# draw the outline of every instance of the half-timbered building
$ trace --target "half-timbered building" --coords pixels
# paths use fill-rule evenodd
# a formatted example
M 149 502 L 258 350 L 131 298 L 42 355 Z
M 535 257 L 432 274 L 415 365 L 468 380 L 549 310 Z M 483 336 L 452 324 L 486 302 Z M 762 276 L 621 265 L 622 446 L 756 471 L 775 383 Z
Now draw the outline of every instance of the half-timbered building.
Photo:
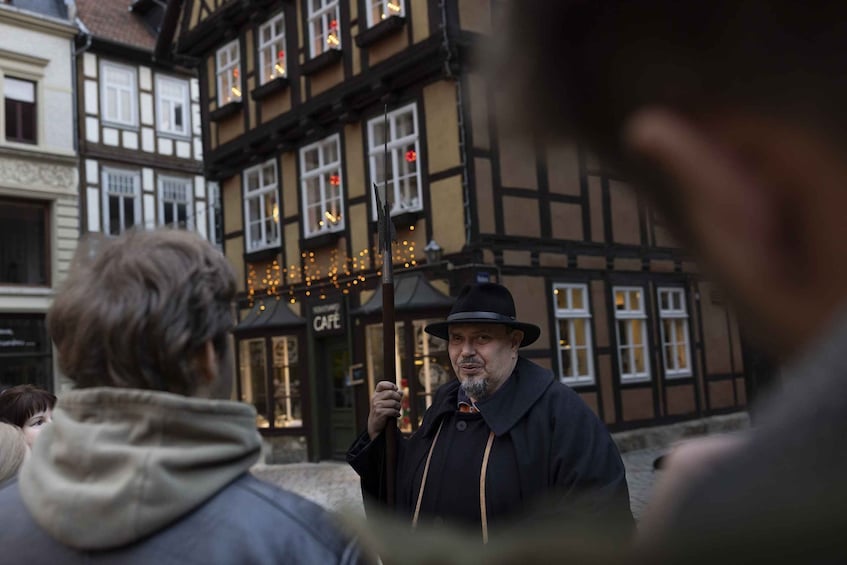
M 746 405 L 738 328 L 718 293 L 667 235 L 663 225 L 619 178 L 603 170 L 578 146 L 547 147 L 506 133 L 497 116 L 506 110 L 473 62 L 473 48 L 491 35 L 491 5 L 484 0 L 171 0 L 158 49 L 197 66 L 206 176 L 221 186 L 224 251 L 241 276 L 237 346 L 237 395 L 258 408 L 258 425 L 279 460 L 339 457 L 366 420 L 370 392 L 382 373 L 381 297 L 373 184 L 388 188 L 398 240 L 392 251 L 396 273 L 396 381 L 406 393 L 400 425 L 406 433 L 415 430 L 437 386 L 453 377 L 444 342 L 422 332 L 428 321 L 445 317 L 458 290 L 468 282 L 499 281 L 512 289 L 520 316 L 542 326 L 542 338 L 522 353 L 553 371 L 575 389 L 612 429 L 624 429 L 736 410 Z
M 72 25 L 73 3 L 60 0 L 7 0 L 0 3 L 0 91 L 4 106 L 0 114 L 0 385 L 32 384 L 50 390 L 61 389 L 51 343 L 46 330 L 45 317 L 57 288 L 66 275 L 79 236 L 78 171 L 74 132 L 74 106 L 71 62 L 76 28 Z
M 195 230 L 215 242 L 220 240 L 217 186 L 205 182 L 202 167 L 203 152 L 199 106 L 199 90 L 195 71 L 172 63 L 154 60 L 153 51 L 165 8 L 164 3 L 153 0 L 81 0 L 77 2 L 79 29 L 75 61 L 77 84 L 77 109 L 81 171 L 82 231 L 117 235 L 128 229 L 167 226 Z

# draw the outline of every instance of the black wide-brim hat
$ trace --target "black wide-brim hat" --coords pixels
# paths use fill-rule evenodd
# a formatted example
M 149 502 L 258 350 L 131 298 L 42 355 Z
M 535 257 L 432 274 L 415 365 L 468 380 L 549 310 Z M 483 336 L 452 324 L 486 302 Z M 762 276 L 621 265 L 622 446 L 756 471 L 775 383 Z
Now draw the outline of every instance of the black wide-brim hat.
M 477 285 L 468 285 L 463 288 L 458 297 L 446 320 L 429 324 L 424 328 L 427 333 L 446 340 L 449 336 L 449 325 L 454 324 L 500 324 L 523 331 L 524 335 L 520 347 L 526 346 L 536 341 L 540 335 L 540 328 L 533 324 L 517 321 L 513 297 L 508 289 L 501 285 L 493 283 L 485 283 Z

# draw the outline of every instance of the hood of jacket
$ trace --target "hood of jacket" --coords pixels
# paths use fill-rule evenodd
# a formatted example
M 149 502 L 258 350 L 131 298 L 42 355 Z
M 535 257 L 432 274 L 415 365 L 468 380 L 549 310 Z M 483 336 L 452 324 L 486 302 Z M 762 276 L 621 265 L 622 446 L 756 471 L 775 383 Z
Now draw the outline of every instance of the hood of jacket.
M 250 468 L 260 455 L 261 440 L 256 428 L 255 411 L 252 406 L 233 401 L 192 398 L 157 391 L 111 388 L 91 388 L 63 393 L 53 412 L 53 422 L 42 431 L 19 475 L 21 497 L 34 519 L 58 541 L 77 549 L 100 550 L 129 544 L 157 531 L 194 509 Z

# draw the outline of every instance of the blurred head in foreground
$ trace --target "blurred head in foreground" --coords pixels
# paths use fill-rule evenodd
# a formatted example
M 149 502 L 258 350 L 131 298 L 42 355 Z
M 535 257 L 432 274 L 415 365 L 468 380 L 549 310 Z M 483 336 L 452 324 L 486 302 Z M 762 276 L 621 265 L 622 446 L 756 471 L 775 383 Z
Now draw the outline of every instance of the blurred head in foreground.
M 31 385 L 19 385 L 3 390 L 0 394 L 0 421 L 7 422 L 21 429 L 27 444 L 31 447 L 36 438 L 44 426 L 52 422 L 52 411 L 56 402 L 56 396 L 47 391 Z
M 25 438 L 22 430 L 17 426 L 0 421 L 0 484 L 14 477 L 18 471 L 29 451 L 29 446 Z
M 635 181 L 653 200 L 680 237 L 730 293 L 752 333 L 770 352 L 790 355 L 816 335 L 847 295 L 847 226 L 843 212 L 847 204 L 847 107 L 847 2 L 805 4 L 791 0 L 680 2 L 676 0 L 611 1 L 583 0 L 508 2 L 499 57 L 512 79 L 505 85 L 517 99 L 508 107 L 524 109 L 523 122 L 549 138 L 576 135 L 612 169 Z
M 79 251 L 71 273 L 48 315 L 48 329 L 57 347 L 60 369 L 81 388 L 102 386 L 156 390 L 190 396 L 226 398 L 230 395 L 232 363 L 227 333 L 234 327 L 230 305 L 235 293 L 235 277 L 224 256 L 196 234 L 180 230 L 134 231 L 113 241 L 92 239 Z

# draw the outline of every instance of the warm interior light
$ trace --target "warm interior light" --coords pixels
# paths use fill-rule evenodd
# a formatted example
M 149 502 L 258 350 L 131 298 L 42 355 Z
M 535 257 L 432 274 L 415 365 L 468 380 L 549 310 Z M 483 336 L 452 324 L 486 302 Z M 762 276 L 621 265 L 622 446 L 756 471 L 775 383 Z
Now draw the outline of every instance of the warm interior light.
M 231 89 L 231 90 L 234 95 L 235 96 L 240 98 L 242 94 L 239 88 L 235 86 L 234 85 Z
M 399 3 L 388 2 L 387 5 L 388 9 L 393 12 L 398 13 L 401 11 L 401 7 Z
M 278 205 L 274 204 L 272 211 L 272 216 L 274 220 L 274 221 L 278 223 L 279 219 L 279 212 Z
M 340 215 L 336 215 L 330 212 L 331 211 L 325 211 L 325 216 L 330 222 L 334 224 L 339 222 L 340 218 Z

